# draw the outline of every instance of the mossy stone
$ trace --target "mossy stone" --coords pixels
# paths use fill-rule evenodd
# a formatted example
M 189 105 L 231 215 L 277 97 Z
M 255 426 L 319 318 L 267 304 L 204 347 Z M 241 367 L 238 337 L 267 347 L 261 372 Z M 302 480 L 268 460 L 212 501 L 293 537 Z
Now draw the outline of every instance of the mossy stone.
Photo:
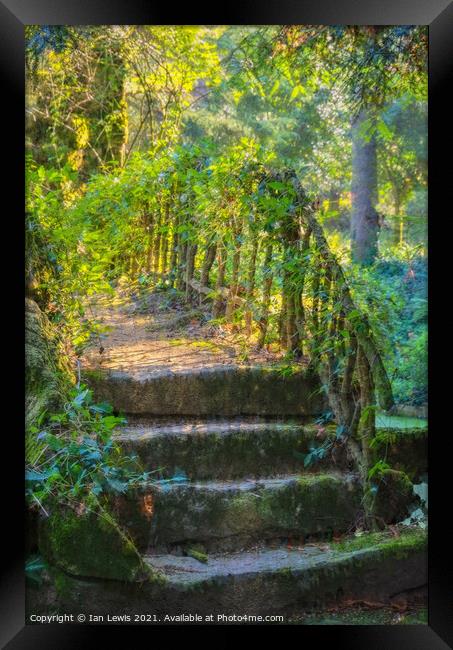
M 407 515 L 409 506 L 416 498 L 413 493 L 413 485 L 406 473 L 392 469 L 385 469 L 379 473 L 376 483 L 377 491 L 374 496 L 373 505 L 373 512 L 376 518 L 387 523 L 394 523 L 403 520 Z
M 151 577 L 149 568 L 144 564 L 140 555 L 132 542 L 122 531 L 106 510 L 99 508 L 97 512 L 90 511 L 79 514 L 69 507 L 55 505 L 49 517 L 41 520 L 39 528 L 39 547 L 42 555 L 50 562 L 71 575 L 132 581 L 142 580 Z
M 129 415 L 184 416 L 226 416 L 247 415 L 296 416 L 319 415 L 326 407 L 325 396 L 319 393 L 319 378 L 304 368 L 288 377 L 283 376 L 275 369 L 271 371 L 260 366 L 239 367 L 235 365 L 169 373 L 157 373 L 141 379 L 122 371 L 108 371 L 100 378 L 84 372 L 83 378 L 93 390 L 97 400 L 110 402 L 115 409 Z

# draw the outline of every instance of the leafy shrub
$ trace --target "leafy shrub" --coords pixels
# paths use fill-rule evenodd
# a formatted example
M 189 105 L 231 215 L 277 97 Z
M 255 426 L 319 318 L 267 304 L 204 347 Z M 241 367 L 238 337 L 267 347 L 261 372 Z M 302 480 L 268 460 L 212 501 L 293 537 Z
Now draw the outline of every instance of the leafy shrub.
M 30 505 L 38 506 L 45 510 L 45 503 L 51 496 L 62 502 L 72 501 L 81 502 L 90 495 L 98 496 L 109 492 L 124 493 L 130 486 L 149 479 L 149 473 L 142 471 L 136 458 L 122 455 L 120 448 L 114 442 L 112 436 L 114 429 L 125 422 L 124 418 L 115 416 L 110 405 L 93 403 L 91 390 L 82 385 L 73 389 L 70 394 L 70 400 L 66 403 L 62 412 L 42 417 L 39 425 L 31 428 L 27 434 L 27 448 L 26 493 Z
M 401 360 L 394 378 L 394 389 L 395 397 L 398 402 L 417 405 L 426 403 L 427 399 L 427 330 L 425 327 L 419 335 L 411 338 L 409 342 L 402 348 Z
M 418 405 L 427 401 L 427 265 L 426 258 L 413 249 L 400 247 L 367 269 L 363 268 L 348 267 L 348 272 L 356 301 L 367 314 L 383 355 L 385 363 L 391 379 L 396 402 Z

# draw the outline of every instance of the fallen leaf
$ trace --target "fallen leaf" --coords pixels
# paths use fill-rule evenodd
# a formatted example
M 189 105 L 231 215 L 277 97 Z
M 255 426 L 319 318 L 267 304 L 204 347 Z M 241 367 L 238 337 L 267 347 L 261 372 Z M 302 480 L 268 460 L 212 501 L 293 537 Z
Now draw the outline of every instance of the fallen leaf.
M 150 494 L 147 495 L 144 495 L 142 503 L 142 511 L 145 516 L 147 519 L 151 519 L 154 513 L 153 496 Z

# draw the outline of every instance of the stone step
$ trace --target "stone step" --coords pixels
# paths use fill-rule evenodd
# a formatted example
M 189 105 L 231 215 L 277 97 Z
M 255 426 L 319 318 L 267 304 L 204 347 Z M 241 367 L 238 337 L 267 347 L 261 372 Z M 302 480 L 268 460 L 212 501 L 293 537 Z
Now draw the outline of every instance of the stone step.
M 225 417 L 242 415 L 301 416 L 319 415 L 327 406 L 317 375 L 304 368 L 286 377 L 279 370 L 256 366 L 221 366 L 197 370 L 171 372 L 157 371 L 147 376 L 138 376 L 120 371 L 84 370 L 83 379 L 93 390 L 97 400 L 110 402 L 116 410 L 127 414 L 167 416 L 171 415 L 186 416 L 221 416 Z
M 181 595 L 170 599 L 173 605 L 184 602 L 184 596 L 190 601 L 189 608 L 194 611 L 210 613 L 263 614 L 336 603 L 343 600 L 358 599 L 387 602 L 397 594 L 422 587 L 427 581 L 426 534 L 412 530 L 398 538 L 384 537 L 381 541 L 372 534 L 338 545 L 313 545 L 291 550 L 286 548 L 264 549 L 227 555 L 221 554 L 210 556 L 204 564 L 191 557 L 169 555 L 147 556 L 146 561 L 153 568 L 162 572 L 167 581 L 167 586 Z
M 203 619 L 203 623 L 254 622 L 250 621 L 217 618 L 227 615 L 248 616 L 284 615 L 282 623 L 288 622 L 287 618 L 315 608 L 338 605 L 346 601 L 362 600 L 383 603 L 393 602 L 402 597 L 410 599 L 410 594 L 427 584 L 427 535 L 419 529 L 403 529 L 396 538 L 388 533 L 365 534 L 358 538 L 352 537 L 338 544 L 305 545 L 300 548 L 264 548 L 232 554 L 210 554 L 204 563 L 190 557 L 171 555 L 145 555 L 144 560 L 161 576 L 137 583 L 127 583 L 114 580 L 82 579 L 64 573 L 64 590 L 55 588 L 52 576 L 46 576 L 39 590 L 29 588 L 26 601 L 29 613 L 86 611 L 86 604 L 90 602 L 90 613 L 105 616 L 151 614 L 139 622 L 155 624 L 188 622 L 183 619 L 172 619 L 164 617 L 196 614 L 206 617 L 214 615 L 213 619 Z
M 121 429 L 115 438 L 127 455 L 137 454 L 147 471 L 160 470 L 163 476 L 170 477 L 182 472 L 191 480 L 220 479 L 236 479 L 244 476 L 263 477 L 307 471 L 304 465 L 304 458 L 312 446 L 318 446 L 323 442 L 319 437 L 319 428 L 311 423 L 243 418 L 233 420 L 217 419 L 176 422 L 135 423 Z M 308 467 L 309 471 L 318 471 L 329 468 L 347 469 L 346 455 L 344 451 L 333 456 L 329 454 L 325 459 Z
M 295 418 L 282 420 L 249 416 L 231 419 L 160 419 L 139 421 L 132 419 L 128 426 L 118 430 L 115 438 L 127 455 L 138 455 L 146 471 L 157 471 L 166 478 L 182 473 L 192 480 L 223 479 L 233 479 L 245 476 L 266 477 L 290 473 L 318 472 L 328 470 L 348 470 L 350 466 L 345 449 L 338 446 L 333 453 L 328 453 L 325 458 L 305 467 L 303 460 L 312 447 L 318 447 L 324 443 L 326 435 L 335 436 L 336 425 L 328 425 L 320 433 L 320 427 L 307 419 Z M 378 455 L 385 456 L 392 468 L 407 472 L 413 482 L 419 482 L 427 471 L 427 429 L 390 429 L 378 427 L 375 449 Z
M 344 532 L 352 528 L 356 522 L 361 508 L 361 491 L 356 476 L 337 473 L 317 474 L 319 475 L 289 476 L 263 480 L 245 479 L 238 481 L 210 481 L 181 484 L 168 484 L 163 487 L 149 485 L 112 500 L 112 508 L 122 526 L 127 529 L 136 544 L 141 551 L 151 548 L 169 549 L 199 543 L 206 549 L 233 550 L 250 546 L 258 541 L 283 538 L 304 538 Z

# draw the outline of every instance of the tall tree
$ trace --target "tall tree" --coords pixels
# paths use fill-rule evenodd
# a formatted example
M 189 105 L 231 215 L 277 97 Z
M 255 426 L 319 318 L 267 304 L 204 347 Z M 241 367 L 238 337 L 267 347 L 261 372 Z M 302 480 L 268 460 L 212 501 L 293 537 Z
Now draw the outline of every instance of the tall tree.
M 62 167 L 68 165 L 79 173 L 80 180 L 86 180 L 90 174 L 112 162 L 123 164 L 127 134 L 127 109 L 125 97 L 125 84 L 126 72 L 121 38 L 113 29 L 105 30 L 90 27 L 61 29 L 53 26 L 44 26 L 28 30 L 28 62 L 30 73 L 27 77 L 27 138 L 30 152 L 37 162 Z
M 379 217 L 376 208 L 378 197 L 377 149 L 379 132 L 383 127 L 381 113 L 386 102 L 405 93 L 409 88 L 414 92 L 426 93 L 426 31 L 418 27 L 355 26 L 333 31 L 332 42 L 344 47 L 345 52 L 339 51 L 335 65 L 341 65 L 340 75 L 352 113 L 351 135 L 352 139 L 351 228 L 351 254 L 353 261 L 365 265 L 372 263 L 378 254 Z
M 424 27 L 408 26 L 286 26 L 281 29 L 277 38 L 272 34 L 262 49 L 275 66 L 280 66 L 285 76 L 289 76 L 288 67 L 299 71 L 299 80 L 293 75 L 294 88 L 291 98 L 306 94 L 307 88 L 329 89 L 327 102 L 336 104 L 342 96 L 346 102 L 351 118 L 352 159 L 351 199 L 352 203 L 351 234 L 351 251 L 353 260 L 362 264 L 371 264 L 377 253 L 379 222 L 376 206 L 378 197 L 377 152 L 382 124 L 381 112 L 386 103 L 407 93 L 411 93 L 416 97 L 426 97 L 427 33 Z
M 363 107 L 352 123 L 352 174 L 351 197 L 352 202 L 351 219 L 351 253 L 353 261 L 366 264 L 371 263 L 377 255 L 378 245 L 379 219 L 376 207 L 378 195 L 377 182 L 377 146 L 375 133 L 365 134 L 365 127 L 370 121 L 370 109 Z

